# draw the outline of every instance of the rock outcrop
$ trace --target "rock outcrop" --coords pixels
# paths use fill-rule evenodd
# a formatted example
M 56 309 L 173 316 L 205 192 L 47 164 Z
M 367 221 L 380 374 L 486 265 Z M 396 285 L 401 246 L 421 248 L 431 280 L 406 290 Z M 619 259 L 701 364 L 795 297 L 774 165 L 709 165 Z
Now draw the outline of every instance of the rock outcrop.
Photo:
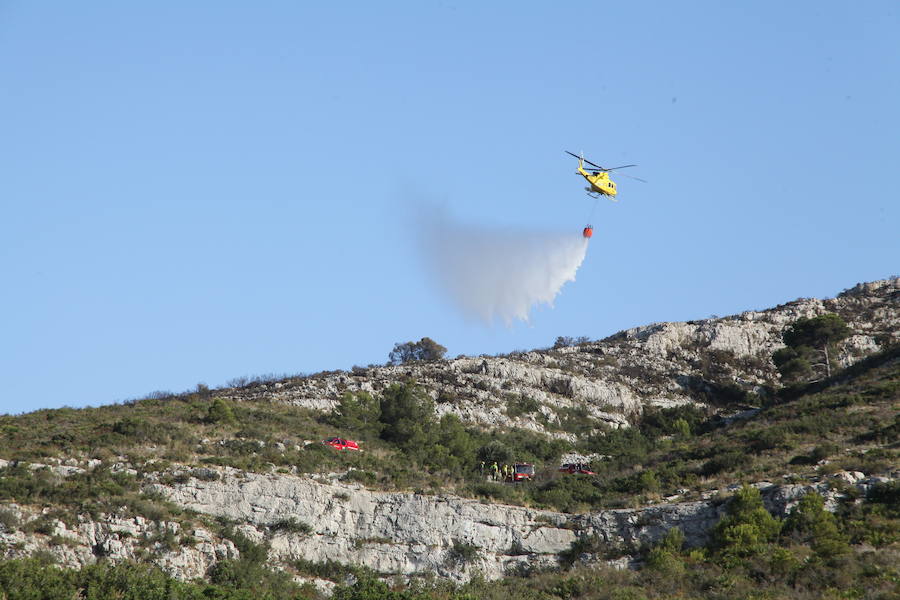
M 417 576 L 432 574 L 462 582 L 477 574 L 493 579 L 511 572 L 557 565 L 562 554 L 570 552 L 578 538 L 589 538 L 604 556 L 617 555 L 632 560 L 637 552 L 659 540 L 673 526 L 681 529 L 689 546 L 706 544 L 711 529 L 725 511 L 725 502 L 718 496 L 701 501 L 664 503 L 635 509 L 602 510 L 578 515 L 490 503 L 450 496 L 373 491 L 339 482 L 281 474 L 255 474 L 225 468 L 215 482 L 193 477 L 181 484 L 149 484 L 148 489 L 185 509 L 239 523 L 236 529 L 251 540 L 270 544 L 269 561 L 277 568 L 298 559 L 315 562 L 333 561 L 367 567 L 384 576 Z M 96 521 L 83 514 L 72 527 L 33 508 L 6 505 L 23 524 L 44 517 L 48 524 L 38 532 L 0 531 L 0 541 L 9 557 L 49 551 L 63 565 L 76 567 L 104 558 L 115 561 L 139 558 L 149 559 L 181 580 L 202 577 L 216 561 L 240 556 L 232 542 L 198 526 L 186 531 L 179 523 L 105 515 Z M 835 509 L 839 495 L 827 481 L 802 485 L 758 484 L 770 512 L 783 517 L 805 492 L 816 491 L 826 497 L 826 506 Z M 856 486 L 862 493 L 876 481 L 854 473 L 838 473 L 844 487 Z M 599 554 L 569 557 L 586 562 L 605 560 Z
M 198 527 L 187 531 L 177 522 L 151 520 L 142 516 L 126 517 L 103 515 L 96 519 L 86 515 L 80 515 L 75 523 L 68 524 L 47 509 L 7 504 L 0 507 L 8 517 L 22 524 L 24 529 L 11 529 L 0 525 L 0 547 L 4 558 L 34 555 L 39 552 L 50 553 L 61 566 L 78 568 L 102 558 L 114 561 L 133 560 L 152 557 L 152 561 L 171 575 L 184 580 L 206 577 L 209 568 L 220 560 L 239 557 L 239 552 L 230 540 L 221 538 L 204 528 Z M 41 526 L 34 531 L 27 525 L 40 522 Z

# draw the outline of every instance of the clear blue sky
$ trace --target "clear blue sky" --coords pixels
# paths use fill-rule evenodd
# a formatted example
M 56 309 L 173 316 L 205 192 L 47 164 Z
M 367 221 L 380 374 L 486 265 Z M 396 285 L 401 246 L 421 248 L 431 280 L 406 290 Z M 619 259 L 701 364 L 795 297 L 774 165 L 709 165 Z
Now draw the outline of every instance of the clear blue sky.
M 5 2 L 0 9 L 0 413 L 109 403 L 160 390 L 182 391 L 202 382 L 215 387 L 236 376 L 276 372 L 299 373 L 384 362 L 394 343 L 429 336 L 448 347 L 450 356 L 547 347 L 560 335 L 599 337 L 639 324 L 731 314 L 809 296 L 830 297 L 860 281 L 886 278 L 900 271 L 900 215 L 896 180 L 900 158 L 900 6 L 895 1 L 847 2 L 212 2 Z M 639 163 L 631 172 L 649 183 L 619 179 L 620 202 L 599 204 L 594 217 L 595 235 L 576 281 L 565 285 L 553 308 L 536 309 L 530 324 L 488 326 L 468 321 L 434 288 L 417 255 L 407 213 L 417 203 L 441 204 L 461 220 L 493 226 L 581 230 L 592 206 L 565 150 L 582 151 L 599 164 Z

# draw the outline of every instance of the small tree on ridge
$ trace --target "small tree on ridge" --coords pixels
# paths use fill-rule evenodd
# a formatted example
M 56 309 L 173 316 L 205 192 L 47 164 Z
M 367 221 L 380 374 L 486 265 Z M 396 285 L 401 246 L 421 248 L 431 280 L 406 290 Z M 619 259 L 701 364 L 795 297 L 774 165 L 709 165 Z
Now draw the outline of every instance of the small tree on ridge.
M 397 343 L 389 354 L 389 364 L 397 365 L 413 361 L 427 361 L 440 360 L 448 350 L 430 338 L 424 337 L 418 342 Z
M 850 335 L 851 330 L 838 314 L 829 313 L 812 318 L 800 318 L 783 332 L 783 341 L 787 346 L 773 353 L 773 361 L 784 378 L 796 380 L 808 379 L 816 374 L 816 370 L 824 368 L 825 377 L 831 377 L 831 352 L 837 343 Z

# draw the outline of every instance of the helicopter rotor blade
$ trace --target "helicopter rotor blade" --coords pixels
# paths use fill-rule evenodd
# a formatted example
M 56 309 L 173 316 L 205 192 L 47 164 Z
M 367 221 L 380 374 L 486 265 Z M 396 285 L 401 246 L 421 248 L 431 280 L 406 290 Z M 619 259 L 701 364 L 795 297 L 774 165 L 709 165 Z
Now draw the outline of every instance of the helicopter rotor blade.
M 611 168 L 605 168 L 584 158 L 569 151 L 564 151 L 568 154 L 581 160 L 585 163 L 594 167 L 598 170 L 604 172 L 610 172 L 615 170 L 633 167 L 638 165 L 632 164 L 619 166 Z M 647 183 L 646 180 L 633 176 L 628 175 L 624 174 L 617 174 L 642 182 Z
M 603 171 L 609 170 L 605 168 L 584 158 L 583 155 L 577 155 L 568 151 L 564 151 L 568 154 L 583 161 L 584 163 Z
M 585 159 L 584 160 L 585 163 L 594 167 L 602 171 L 606 171 L 610 170 Z
M 626 177 L 640 182 L 647 183 L 647 181 L 643 179 L 633 176 L 622 173 L 623 174 L 617 174 L 617 177 L 620 176 Z

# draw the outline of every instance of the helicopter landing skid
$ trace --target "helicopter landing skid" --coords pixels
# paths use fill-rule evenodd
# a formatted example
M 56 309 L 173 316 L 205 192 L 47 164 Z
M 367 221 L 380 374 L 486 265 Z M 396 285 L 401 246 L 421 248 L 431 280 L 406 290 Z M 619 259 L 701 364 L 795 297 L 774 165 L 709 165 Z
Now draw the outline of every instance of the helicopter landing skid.
M 596 200 L 599 199 L 604 196 L 607 196 L 606 194 L 602 194 L 597 192 L 587 192 L 587 195 L 592 198 Z M 608 195 L 609 200 L 614 202 L 618 202 L 618 199 L 614 197 Z

